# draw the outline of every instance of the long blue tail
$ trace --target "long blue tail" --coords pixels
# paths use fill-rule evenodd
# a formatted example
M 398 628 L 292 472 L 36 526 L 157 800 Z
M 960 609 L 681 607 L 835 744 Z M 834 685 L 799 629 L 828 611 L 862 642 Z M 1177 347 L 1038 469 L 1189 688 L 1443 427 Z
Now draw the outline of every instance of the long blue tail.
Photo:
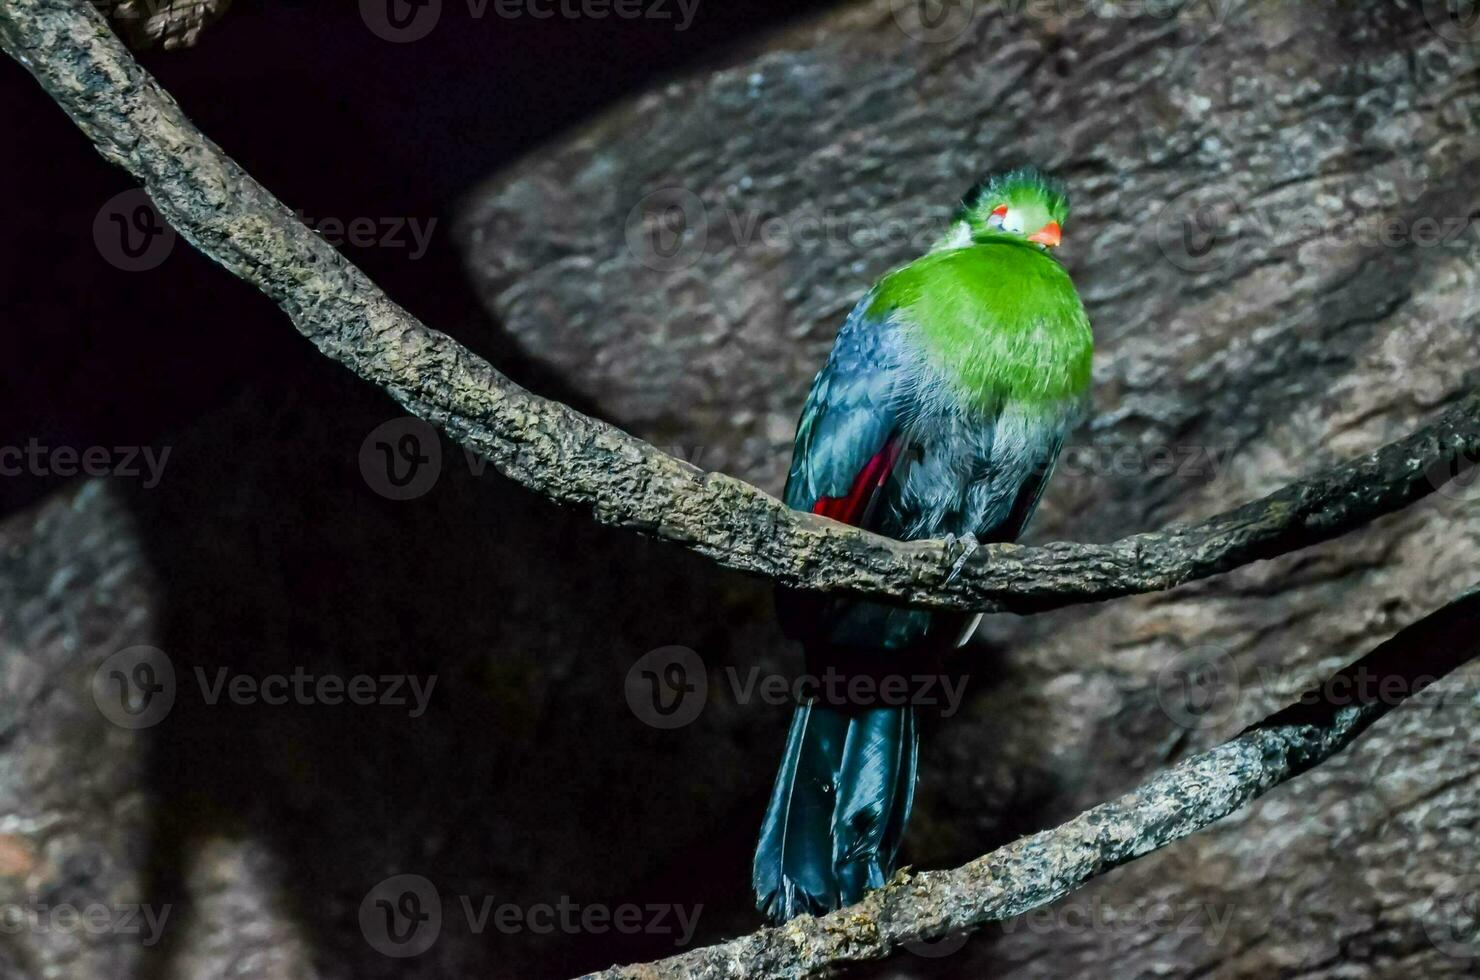
M 753 864 L 753 884 L 759 910 L 778 923 L 800 914 L 819 914 L 859 901 L 867 890 L 883 886 L 890 877 L 911 809 L 916 778 L 917 734 L 913 705 L 848 710 L 815 701 L 797 705 Z

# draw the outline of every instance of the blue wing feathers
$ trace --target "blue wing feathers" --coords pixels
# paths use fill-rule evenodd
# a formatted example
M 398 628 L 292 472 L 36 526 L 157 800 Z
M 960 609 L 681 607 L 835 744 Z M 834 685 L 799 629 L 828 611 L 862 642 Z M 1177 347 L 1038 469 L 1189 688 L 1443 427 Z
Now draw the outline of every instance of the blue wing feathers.
M 841 497 L 848 492 L 857 474 L 878 454 L 898 427 L 898 389 L 901 372 L 897 328 L 892 321 L 868 317 L 866 312 L 872 296 L 862 299 L 840 331 L 830 357 L 817 376 L 801 413 L 784 500 L 792 508 L 811 511 L 820 497 Z
M 831 355 L 814 380 L 800 418 L 784 498 L 789 507 L 835 517 L 902 539 L 972 533 L 985 540 L 1014 540 L 1032 515 L 1062 442 L 1065 419 L 1038 416 L 1018 404 L 962 409 L 911 354 L 907 310 L 878 314 L 872 292 L 855 307 L 837 336 Z M 917 757 L 917 728 L 913 705 L 874 707 L 816 701 L 798 704 L 752 868 L 758 907 L 776 921 L 852 903 L 892 875 L 913 800 Z M 868 671 L 859 664 L 895 649 L 926 653 L 954 646 L 971 617 L 781 589 L 776 604 L 784 629 L 806 647 L 812 674 L 820 662 L 838 664 L 848 675 Z

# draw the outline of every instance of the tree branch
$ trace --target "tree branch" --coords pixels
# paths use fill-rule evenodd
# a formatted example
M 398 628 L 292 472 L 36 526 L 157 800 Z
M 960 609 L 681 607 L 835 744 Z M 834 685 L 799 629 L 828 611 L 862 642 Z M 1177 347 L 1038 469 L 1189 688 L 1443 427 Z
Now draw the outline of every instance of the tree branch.
M 105 156 L 141 180 L 164 217 L 198 249 L 272 298 L 318 348 L 490 461 L 502 474 L 553 500 L 588 508 L 597 520 L 679 543 L 732 569 L 763 575 L 790 586 L 890 598 L 936 608 L 1028 611 L 1161 590 L 1333 538 L 1422 498 L 1480 456 L 1480 395 L 1470 395 L 1412 436 L 1201 523 L 1131 536 L 1107 545 L 1057 543 L 1034 549 L 1001 544 L 982 548 L 951 578 L 957 554 L 941 541 L 901 543 L 788 509 L 753 486 L 721 474 L 704 473 L 601 421 L 529 393 L 446 335 L 428 328 L 402 309 L 200 133 L 109 31 L 103 19 L 85 0 L 0 0 L 0 45 L 31 72 Z
M 1026 837 L 953 870 L 901 875 L 859 903 L 820 918 L 808 916 L 719 945 L 697 949 L 652 964 L 611 968 L 584 980 L 719 980 L 723 978 L 787 978 L 820 974 L 849 963 L 882 959 L 903 944 L 937 939 L 991 922 L 1008 919 L 1059 899 L 1092 878 L 1197 831 L 1336 754 L 1391 709 L 1472 659 L 1480 650 L 1475 628 L 1480 612 L 1480 591 L 1474 591 L 1404 630 L 1281 711 L 1216 748 L 1187 759 L 1116 800 L 1094 807 L 1059 827 Z
M 189 47 L 197 42 L 201 30 L 222 16 L 231 0 L 92 0 L 92 5 L 105 11 L 110 21 L 135 49 L 147 48 L 157 43 L 167 49 Z

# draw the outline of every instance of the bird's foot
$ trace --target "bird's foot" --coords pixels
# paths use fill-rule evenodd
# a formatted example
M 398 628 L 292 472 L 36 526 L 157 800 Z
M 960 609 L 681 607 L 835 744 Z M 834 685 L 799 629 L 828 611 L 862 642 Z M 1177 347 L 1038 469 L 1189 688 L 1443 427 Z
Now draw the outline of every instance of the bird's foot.
M 948 584 L 956 579 L 960 574 L 965 564 L 980 546 L 976 537 L 969 533 L 961 537 L 948 533 L 945 537 L 946 551 L 949 556 L 958 546 L 962 549 L 960 554 L 955 560 L 945 581 Z

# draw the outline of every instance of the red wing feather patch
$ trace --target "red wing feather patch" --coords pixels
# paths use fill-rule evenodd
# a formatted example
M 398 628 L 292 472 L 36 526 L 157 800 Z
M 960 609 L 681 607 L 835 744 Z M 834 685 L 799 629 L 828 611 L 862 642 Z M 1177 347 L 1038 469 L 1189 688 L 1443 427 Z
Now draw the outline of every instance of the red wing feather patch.
M 891 474 L 898 459 L 901 447 L 898 439 L 890 439 L 878 453 L 859 471 L 847 495 L 839 497 L 819 497 L 811 512 L 851 525 L 856 525 L 865 517 L 869 504 Z

